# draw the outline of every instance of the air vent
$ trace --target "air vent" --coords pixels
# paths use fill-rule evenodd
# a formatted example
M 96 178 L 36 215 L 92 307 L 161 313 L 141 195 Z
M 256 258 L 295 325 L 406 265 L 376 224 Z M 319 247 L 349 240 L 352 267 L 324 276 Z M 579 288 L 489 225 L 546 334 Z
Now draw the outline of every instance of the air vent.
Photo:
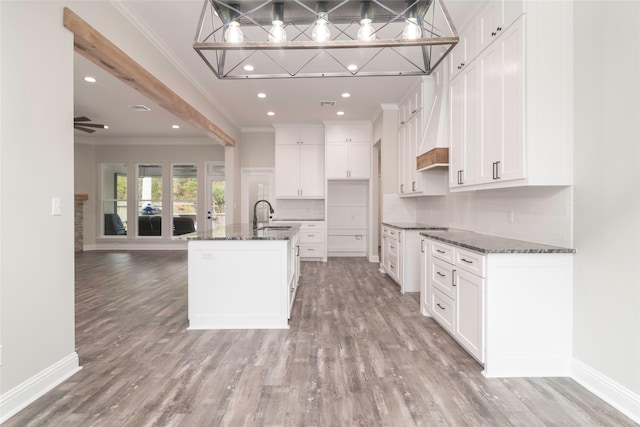
M 151 111 L 147 106 L 143 105 L 129 105 L 128 107 L 140 112 Z
M 336 101 L 320 101 L 320 106 L 323 107 L 335 107 L 336 103 Z

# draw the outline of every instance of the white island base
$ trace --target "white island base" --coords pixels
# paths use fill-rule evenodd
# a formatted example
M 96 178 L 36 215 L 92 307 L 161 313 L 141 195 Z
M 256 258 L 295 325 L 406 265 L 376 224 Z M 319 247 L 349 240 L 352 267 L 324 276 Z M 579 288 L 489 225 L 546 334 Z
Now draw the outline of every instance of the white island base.
M 188 307 L 189 329 L 287 329 L 297 283 L 296 249 L 293 240 L 190 240 L 188 246 Z

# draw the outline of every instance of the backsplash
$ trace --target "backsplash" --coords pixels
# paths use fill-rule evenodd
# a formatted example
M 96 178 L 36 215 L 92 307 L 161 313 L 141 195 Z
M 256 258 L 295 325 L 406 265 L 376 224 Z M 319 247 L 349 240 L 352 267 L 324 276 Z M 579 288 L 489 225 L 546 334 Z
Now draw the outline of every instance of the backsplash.
M 416 222 L 451 227 L 493 235 L 566 247 L 571 247 L 573 243 L 572 228 L 572 189 L 568 187 L 525 187 L 521 188 L 501 189 L 472 192 L 454 193 L 447 196 L 431 197 L 417 197 Z
M 272 217 L 275 219 L 302 219 L 323 220 L 325 215 L 324 200 L 299 200 L 277 199 L 274 208 L 275 212 Z

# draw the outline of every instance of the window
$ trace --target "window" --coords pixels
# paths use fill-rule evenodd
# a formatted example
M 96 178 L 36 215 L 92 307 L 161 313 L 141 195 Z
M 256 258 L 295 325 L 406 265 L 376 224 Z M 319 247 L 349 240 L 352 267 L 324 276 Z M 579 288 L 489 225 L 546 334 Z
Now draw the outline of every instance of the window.
M 172 172 L 172 183 L 173 201 L 172 205 L 173 225 L 173 235 L 181 235 L 196 231 L 197 217 L 197 188 L 198 184 L 197 175 L 197 169 L 196 165 L 174 165 Z
M 103 225 L 102 229 L 105 236 L 125 236 L 127 233 L 127 225 L 128 221 L 127 214 L 127 164 L 102 164 L 102 188 L 101 193 L 102 201 Z
M 224 163 L 216 162 L 211 162 L 207 164 L 207 183 L 205 191 L 207 192 L 206 196 L 207 210 L 209 220 L 207 225 L 208 229 L 215 229 L 216 227 L 225 226 L 225 174 Z M 224 232 L 222 229 L 220 233 Z
M 137 201 L 138 223 L 138 236 L 161 236 L 162 224 L 162 165 L 138 165 L 137 184 Z

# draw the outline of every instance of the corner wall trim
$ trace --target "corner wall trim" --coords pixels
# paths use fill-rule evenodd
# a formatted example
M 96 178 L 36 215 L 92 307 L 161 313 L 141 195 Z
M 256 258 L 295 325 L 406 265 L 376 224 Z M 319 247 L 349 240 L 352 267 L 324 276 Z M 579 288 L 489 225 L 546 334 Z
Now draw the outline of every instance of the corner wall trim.
M 573 358 L 571 366 L 571 377 L 578 383 L 612 406 L 619 411 L 637 423 L 640 423 L 640 395 L 639 395 L 624 387 L 615 381 L 577 359 Z
M 78 353 L 74 352 L 60 360 L 12 389 L 0 396 L 0 425 L 43 395 L 82 369 L 79 365 Z

